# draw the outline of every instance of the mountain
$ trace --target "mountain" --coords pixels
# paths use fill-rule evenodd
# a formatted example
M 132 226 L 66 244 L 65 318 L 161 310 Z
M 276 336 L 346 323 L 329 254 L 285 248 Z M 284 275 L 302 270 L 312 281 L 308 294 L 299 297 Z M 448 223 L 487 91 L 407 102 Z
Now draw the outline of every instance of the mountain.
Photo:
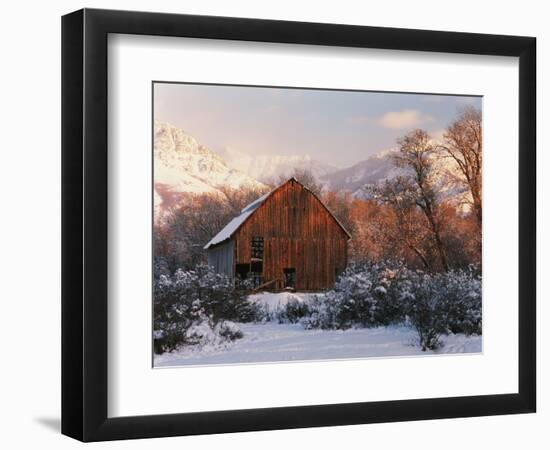
M 368 184 L 375 184 L 385 179 L 391 178 L 400 174 L 402 170 L 396 167 L 391 157 L 397 152 L 393 149 L 388 149 L 355 164 L 350 167 L 332 172 L 320 177 L 320 179 L 325 185 L 325 189 L 331 191 L 345 191 L 350 192 L 357 196 L 361 197 L 362 193 L 361 188 Z
M 236 169 L 228 166 L 222 158 L 182 130 L 166 123 L 155 121 L 154 128 L 154 181 L 155 189 L 154 198 L 156 215 L 167 208 L 176 205 L 183 194 L 195 194 L 202 193 L 221 194 L 220 188 L 229 187 L 237 189 L 242 186 L 264 187 L 264 185 L 255 179 Z
M 355 164 L 350 167 L 336 171 L 319 178 L 325 185 L 324 190 L 340 192 L 342 191 L 351 192 L 355 198 L 367 198 L 368 194 L 362 189 L 366 185 L 379 183 L 397 176 L 410 174 L 409 169 L 396 167 L 393 157 L 397 153 L 397 149 L 388 149 Z M 469 203 L 469 193 L 462 184 L 457 182 L 458 177 L 456 165 L 449 159 L 434 159 L 433 163 L 437 181 L 436 186 L 439 196 L 443 199 L 453 202 L 461 210 L 466 211 Z
M 165 123 L 155 121 L 154 140 L 154 194 L 155 216 L 160 217 L 164 211 L 181 204 L 187 196 L 203 193 L 223 195 L 221 189 L 227 187 L 237 189 L 244 186 L 264 188 L 266 183 L 277 181 L 281 176 L 290 177 L 295 170 L 308 170 L 323 184 L 326 191 L 351 192 L 356 198 L 365 198 L 367 194 L 362 188 L 366 185 L 380 182 L 406 173 L 406 169 L 396 167 L 392 156 L 396 154 L 397 149 L 388 149 L 344 169 L 339 169 L 314 159 L 307 155 L 260 155 L 252 157 L 229 147 L 219 155 L 206 147 L 180 129 Z M 456 169 L 450 160 L 435 160 L 436 168 L 439 173 L 438 189 L 443 198 L 453 200 L 459 205 L 467 204 L 468 194 L 456 181 Z
M 297 170 L 311 172 L 315 177 L 319 179 L 337 170 L 335 166 L 330 165 L 314 159 L 309 155 L 257 155 L 251 156 L 232 148 L 226 148 L 222 153 L 224 158 L 230 166 L 262 182 L 269 183 L 276 181 L 282 177 L 289 178 Z

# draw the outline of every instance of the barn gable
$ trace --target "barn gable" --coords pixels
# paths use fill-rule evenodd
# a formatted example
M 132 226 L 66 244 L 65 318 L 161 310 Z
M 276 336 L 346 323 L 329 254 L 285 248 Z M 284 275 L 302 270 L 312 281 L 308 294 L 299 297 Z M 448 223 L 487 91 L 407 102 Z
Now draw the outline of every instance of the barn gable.
M 242 209 L 240 215 L 234 218 L 217 234 L 204 246 L 204 249 L 208 249 L 220 244 L 230 239 L 261 206 L 270 198 L 290 183 L 296 183 L 302 188 L 314 197 L 319 204 L 328 214 L 338 227 L 345 235 L 349 239 L 352 237 L 346 229 L 315 194 L 293 177 L 286 182 L 264 195 L 260 197 Z

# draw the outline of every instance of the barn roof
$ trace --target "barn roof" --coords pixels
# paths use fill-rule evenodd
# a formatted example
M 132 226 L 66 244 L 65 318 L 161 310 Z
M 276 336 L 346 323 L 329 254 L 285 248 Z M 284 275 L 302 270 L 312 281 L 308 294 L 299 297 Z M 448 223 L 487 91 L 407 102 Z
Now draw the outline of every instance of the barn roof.
M 294 177 L 293 177 L 276 188 L 265 194 L 249 204 L 242 209 L 239 215 L 235 217 L 217 234 L 203 247 L 207 249 L 231 238 L 233 235 L 250 216 L 276 191 L 281 187 L 291 181 L 294 181 L 298 183 L 313 194 L 334 219 L 347 236 L 351 238 L 351 236 L 345 228 L 312 191 L 302 184 Z
M 228 224 L 205 245 L 203 249 L 207 249 L 210 247 L 220 243 L 230 238 L 240 227 L 251 214 L 268 198 L 275 189 L 260 197 L 242 209 L 240 214 L 232 219 Z

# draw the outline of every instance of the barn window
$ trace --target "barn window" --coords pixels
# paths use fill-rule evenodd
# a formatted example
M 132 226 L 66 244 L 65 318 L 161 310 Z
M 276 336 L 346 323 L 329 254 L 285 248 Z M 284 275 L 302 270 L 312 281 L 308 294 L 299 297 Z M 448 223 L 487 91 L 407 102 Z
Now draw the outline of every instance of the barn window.
M 263 260 L 264 248 L 264 237 L 255 236 L 253 238 L 252 236 L 251 250 L 251 254 L 252 260 Z
M 251 252 L 250 273 L 252 281 L 254 287 L 260 286 L 263 282 L 263 269 L 264 247 L 264 238 L 259 236 L 253 236 L 251 243 Z

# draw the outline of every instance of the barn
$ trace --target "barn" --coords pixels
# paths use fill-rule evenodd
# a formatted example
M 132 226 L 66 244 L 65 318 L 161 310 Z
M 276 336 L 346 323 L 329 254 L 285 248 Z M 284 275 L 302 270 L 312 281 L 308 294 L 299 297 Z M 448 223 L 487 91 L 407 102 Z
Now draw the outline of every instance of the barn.
M 313 192 L 308 189 L 295 178 L 291 178 L 267 194 L 259 198 L 244 208 L 238 216 L 234 218 L 215 236 L 204 247 L 208 254 L 208 262 L 219 273 L 223 273 L 238 280 L 249 279 L 255 286 L 268 290 L 277 290 L 290 289 L 302 291 L 314 291 L 332 288 L 338 275 L 344 270 L 347 264 L 349 233 Z

